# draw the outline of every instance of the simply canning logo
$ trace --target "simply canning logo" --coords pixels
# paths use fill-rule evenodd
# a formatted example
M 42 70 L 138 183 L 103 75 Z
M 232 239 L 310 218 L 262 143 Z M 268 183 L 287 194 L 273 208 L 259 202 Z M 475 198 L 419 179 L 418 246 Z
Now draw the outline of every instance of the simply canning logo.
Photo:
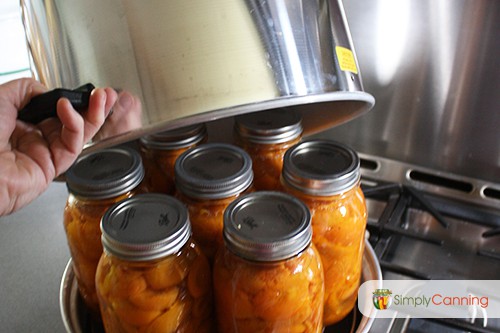
M 500 280 L 391 280 L 375 281 L 371 280 L 364 283 L 360 286 L 358 293 L 358 306 L 362 314 L 369 317 L 386 318 L 402 317 L 410 316 L 416 318 L 500 318 Z
M 488 308 L 489 298 L 488 296 L 475 296 L 471 294 L 464 296 L 449 296 L 443 295 L 439 293 L 436 293 L 428 296 L 424 295 L 418 296 L 406 296 L 398 294 L 393 297 L 395 305 L 402 306 L 423 307 L 427 307 L 427 309 L 430 305 L 439 306 L 479 306 L 483 308 Z
M 374 305 L 377 310 L 385 310 L 389 308 L 391 306 L 392 302 L 392 295 L 391 297 L 392 292 L 388 289 L 376 289 L 373 293 L 373 299 L 372 297 L 373 303 Z

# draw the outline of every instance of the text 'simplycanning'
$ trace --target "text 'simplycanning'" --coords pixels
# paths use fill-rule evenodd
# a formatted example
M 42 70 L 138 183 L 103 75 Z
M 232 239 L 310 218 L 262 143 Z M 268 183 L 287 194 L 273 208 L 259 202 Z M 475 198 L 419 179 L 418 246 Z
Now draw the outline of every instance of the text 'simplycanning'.
M 386 280 L 382 281 L 368 281 L 362 284 L 358 293 L 358 306 L 362 314 L 369 317 L 384 318 L 404 317 L 427 318 L 500 318 L 500 280 Z

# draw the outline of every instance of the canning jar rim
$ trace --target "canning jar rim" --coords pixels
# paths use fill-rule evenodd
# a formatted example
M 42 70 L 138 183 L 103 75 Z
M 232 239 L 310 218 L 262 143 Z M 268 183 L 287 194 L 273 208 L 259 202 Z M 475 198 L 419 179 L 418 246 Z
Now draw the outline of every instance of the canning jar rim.
M 188 241 L 191 236 L 191 228 L 187 209 L 181 201 L 170 195 L 155 193 L 143 193 L 123 200 L 110 207 L 105 213 L 101 219 L 100 225 L 103 250 L 112 255 L 123 260 L 132 261 L 148 261 L 162 258 L 177 253 Z M 172 225 L 167 225 L 162 230 L 162 234 L 151 228 L 152 225 L 156 226 L 157 220 L 155 215 L 146 217 L 141 216 L 138 225 L 143 228 L 139 230 L 141 233 L 135 230 L 131 237 L 138 237 L 128 241 L 119 238 L 124 238 L 124 228 L 129 227 L 130 217 L 126 216 L 132 212 L 135 214 L 134 205 L 140 205 L 142 204 L 155 204 L 158 206 L 163 205 L 163 208 L 168 209 L 167 215 L 174 212 L 178 214 L 177 221 L 172 221 Z M 111 225 L 117 218 L 120 223 L 118 230 Z M 152 241 L 145 241 L 149 236 Z M 124 221 L 127 221 L 125 227 L 123 227 Z M 161 212 L 165 215 L 165 209 Z
M 234 129 L 235 135 L 247 140 L 252 143 L 261 144 L 279 144 L 294 140 L 300 137 L 303 133 L 302 118 L 299 113 L 295 112 L 294 110 L 280 109 L 276 109 L 274 110 L 269 110 L 265 115 L 261 113 L 253 114 L 246 114 L 235 117 Z M 259 127 L 259 125 L 252 122 L 253 118 L 251 118 L 257 116 L 262 115 L 267 120 L 275 116 L 285 115 L 288 119 L 281 119 L 285 124 L 275 128 Z
M 224 219 L 223 236 L 225 247 L 234 254 L 244 259 L 259 262 L 274 262 L 289 259 L 301 253 L 309 247 L 312 242 L 312 235 L 311 214 L 307 206 L 299 199 L 291 195 L 282 192 L 272 191 L 258 191 L 240 197 L 229 204 L 224 213 Z M 299 212 L 299 221 L 295 221 L 297 227 L 292 231 L 275 237 L 277 239 L 258 239 L 249 234 L 247 234 L 249 230 L 239 225 L 237 215 L 240 211 L 259 201 L 268 204 L 276 203 L 280 200 L 294 206 Z M 275 231 L 278 224 L 274 224 Z
M 360 164 L 360 160 L 358 154 L 351 148 L 346 145 L 333 140 L 317 139 L 313 139 L 304 141 L 293 146 L 287 150 L 284 156 L 282 173 L 280 179 L 282 183 L 302 192 L 308 194 L 316 196 L 329 196 L 342 194 L 350 190 L 359 185 L 361 177 Z M 298 161 L 298 156 L 315 150 L 319 151 L 323 149 L 328 153 L 335 153 L 338 158 L 337 162 L 344 164 L 341 170 L 336 172 L 328 173 L 323 170 L 315 171 L 314 166 L 306 165 Z M 318 156 L 314 156 L 314 163 L 318 163 Z
M 73 165 L 66 171 L 65 175 L 66 185 L 70 194 L 92 200 L 113 198 L 129 192 L 134 189 L 141 183 L 145 176 L 145 172 L 140 154 L 132 148 L 124 146 L 121 147 L 109 148 L 84 155 L 77 159 Z M 78 169 L 79 165 L 83 168 L 83 164 L 92 159 L 104 158 L 109 158 L 110 163 L 116 163 L 117 170 L 109 170 L 101 174 L 92 174 L 93 169 L 89 167 L 85 167 L 83 171 L 91 173 L 81 174 Z M 123 159 L 128 160 L 129 164 L 124 169 Z M 120 156 L 123 160 L 119 160 Z
M 183 194 L 191 198 L 204 199 L 218 199 L 227 198 L 241 193 L 248 189 L 253 183 L 254 176 L 253 174 L 251 157 L 242 149 L 232 144 L 220 143 L 207 143 L 189 149 L 180 155 L 175 162 L 174 171 L 176 188 Z M 186 163 L 191 159 L 215 151 L 221 151 L 239 159 L 241 162 L 241 166 L 239 170 L 233 174 L 217 179 L 208 179 L 204 177 L 195 177 L 192 172 L 187 170 Z
M 189 147 L 198 143 L 199 143 L 207 137 L 207 130 L 205 124 L 195 124 L 174 130 L 161 132 L 147 135 L 140 138 L 139 141 L 144 147 L 157 150 L 175 150 Z

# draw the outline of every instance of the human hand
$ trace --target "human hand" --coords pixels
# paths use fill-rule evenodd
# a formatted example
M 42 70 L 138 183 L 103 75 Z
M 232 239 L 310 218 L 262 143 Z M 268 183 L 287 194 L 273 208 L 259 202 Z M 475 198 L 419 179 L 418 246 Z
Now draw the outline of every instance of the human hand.
M 42 84 L 33 79 L 19 79 L 0 85 L 0 216 L 9 214 L 28 204 L 45 190 L 53 179 L 67 170 L 77 158 L 86 142 L 90 140 L 99 130 L 117 98 L 117 94 L 112 88 L 100 88 L 93 91 L 90 98 L 88 110 L 80 114 L 73 108 L 69 100 L 62 98 L 57 102 L 57 112 L 58 118 L 47 119 L 36 125 L 27 124 L 17 119 L 18 110 L 22 109 L 33 97 L 47 90 Z

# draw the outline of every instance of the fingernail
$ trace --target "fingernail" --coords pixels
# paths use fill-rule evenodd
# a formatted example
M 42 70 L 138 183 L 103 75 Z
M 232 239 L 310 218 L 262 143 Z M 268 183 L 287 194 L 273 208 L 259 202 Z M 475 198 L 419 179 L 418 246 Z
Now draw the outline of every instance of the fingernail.
M 123 108 L 127 109 L 132 106 L 133 102 L 133 99 L 131 95 L 127 92 L 124 92 L 120 94 L 117 103 L 118 101 L 118 105 L 119 105 Z
M 107 98 L 106 94 L 103 90 L 99 88 L 96 88 L 92 90 L 91 95 L 94 95 L 98 93 L 99 97 L 101 103 L 105 103 Z

